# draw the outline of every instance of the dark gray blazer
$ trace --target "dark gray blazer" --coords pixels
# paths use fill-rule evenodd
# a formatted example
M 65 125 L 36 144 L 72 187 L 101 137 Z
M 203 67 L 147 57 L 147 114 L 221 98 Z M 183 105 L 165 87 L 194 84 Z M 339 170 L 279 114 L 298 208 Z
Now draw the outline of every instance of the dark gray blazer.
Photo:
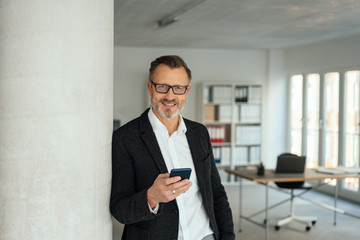
M 110 205 L 111 214 L 120 222 L 125 224 L 122 240 L 164 240 L 177 239 L 179 220 L 179 214 L 177 204 L 175 200 L 168 203 L 160 203 L 159 212 L 155 215 L 150 212 L 147 201 L 147 191 L 160 173 L 167 173 L 168 171 L 155 135 L 148 118 L 148 108 L 140 117 L 133 120 L 117 130 L 113 133 L 112 150 L 112 183 Z M 203 125 L 189 120 L 183 119 L 187 128 L 186 136 L 188 141 L 196 172 L 199 186 L 205 208 L 210 221 L 210 225 L 218 240 L 235 240 L 231 209 L 223 186 L 214 162 L 211 144 L 207 130 Z

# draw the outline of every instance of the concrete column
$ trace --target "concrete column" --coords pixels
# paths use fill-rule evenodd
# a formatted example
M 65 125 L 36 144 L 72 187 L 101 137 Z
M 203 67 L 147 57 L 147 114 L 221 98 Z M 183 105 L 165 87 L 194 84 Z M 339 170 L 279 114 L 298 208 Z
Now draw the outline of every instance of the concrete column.
M 0 0 L 0 236 L 1 240 L 33 239 L 38 240 L 61 239 L 110 240 L 112 233 L 111 219 L 108 208 L 111 179 L 111 145 L 113 102 L 113 0 Z

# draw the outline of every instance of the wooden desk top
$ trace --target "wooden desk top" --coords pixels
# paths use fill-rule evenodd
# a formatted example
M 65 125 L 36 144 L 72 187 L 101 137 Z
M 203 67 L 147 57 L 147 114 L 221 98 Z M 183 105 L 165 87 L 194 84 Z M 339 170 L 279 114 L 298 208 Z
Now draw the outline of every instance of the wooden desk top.
M 360 174 L 328 174 L 316 172 L 316 169 L 308 169 L 302 174 L 297 174 L 289 173 L 291 174 L 281 173 L 274 173 L 273 170 L 265 170 L 264 176 L 257 176 L 257 170 L 248 170 L 244 169 L 234 170 L 226 169 L 227 173 L 252 181 L 261 183 L 277 181 L 275 182 L 291 182 L 306 181 L 310 181 L 323 180 L 328 178 L 331 179 L 359 178 L 360 178 Z

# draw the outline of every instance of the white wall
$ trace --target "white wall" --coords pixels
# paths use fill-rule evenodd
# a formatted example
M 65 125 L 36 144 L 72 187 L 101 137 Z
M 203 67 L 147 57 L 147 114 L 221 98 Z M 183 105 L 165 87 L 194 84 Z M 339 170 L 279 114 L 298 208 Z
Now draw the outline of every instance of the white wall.
M 161 55 L 176 54 L 182 56 L 187 63 L 193 74 L 192 86 L 183 115 L 189 119 L 196 120 L 197 102 L 197 83 L 204 81 L 210 81 L 251 82 L 263 84 L 263 94 L 264 98 L 263 105 L 263 158 L 265 162 L 273 165 L 277 154 L 285 150 L 285 118 L 286 101 L 284 88 L 285 84 L 284 74 L 282 73 L 283 61 L 282 51 L 246 50 L 230 50 L 191 49 L 135 48 L 115 47 L 114 62 L 114 118 L 120 119 L 122 125 L 134 118 L 139 116 L 145 109 L 148 98 L 146 84 L 150 62 Z
M 282 50 L 269 50 L 267 58 L 268 68 L 268 78 L 265 86 L 264 99 L 264 106 L 266 107 L 263 111 L 264 116 L 263 123 L 264 129 L 263 136 L 263 158 L 267 165 L 268 168 L 275 168 L 277 157 L 280 153 L 286 152 L 286 117 L 287 103 L 286 99 L 287 97 L 286 76 L 283 69 L 284 59 L 284 55 Z
M 340 70 L 343 68 L 360 67 L 360 35 L 355 36 L 349 37 L 326 41 L 319 43 L 308 45 L 291 48 L 285 50 L 285 60 L 284 69 L 287 73 L 316 71 L 323 70 L 325 71 L 330 70 Z

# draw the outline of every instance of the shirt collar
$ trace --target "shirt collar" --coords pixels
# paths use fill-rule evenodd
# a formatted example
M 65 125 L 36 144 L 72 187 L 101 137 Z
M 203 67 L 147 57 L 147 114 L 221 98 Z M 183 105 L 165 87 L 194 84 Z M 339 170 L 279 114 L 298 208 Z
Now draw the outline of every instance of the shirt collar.
M 151 108 L 148 113 L 148 117 L 152 127 L 154 131 L 160 129 L 167 130 L 163 123 L 157 118 L 153 111 L 154 111 L 153 108 Z M 180 121 L 179 124 L 177 131 L 180 133 L 186 133 L 187 129 L 182 116 L 181 114 L 178 115 L 180 116 L 179 121 Z

